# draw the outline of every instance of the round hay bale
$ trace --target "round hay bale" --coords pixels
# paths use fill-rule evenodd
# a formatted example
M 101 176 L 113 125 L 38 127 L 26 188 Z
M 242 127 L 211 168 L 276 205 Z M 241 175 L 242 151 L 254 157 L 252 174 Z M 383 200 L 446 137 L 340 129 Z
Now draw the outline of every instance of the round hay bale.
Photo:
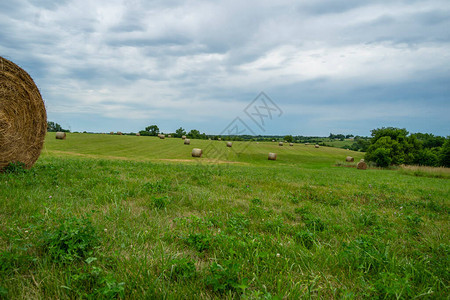
M 354 162 L 354 158 L 350 156 L 347 156 L 346 158 L 346 162 Z
M 42 149 L 47 129 L 47 118 L 45 106 L 41 95 L 33 80 L 27 72 L 12 62 L 0 56 L 0 171 L 10 163 L 16 163 L 20 162 L 24 164 L 26 168 L 31 168 L 39 157 Z
M 123 133 L 119 131 L 118 130 L 117 135 L 123 135 Z
M 315 147 L 315 148 L 319 148 L 320 146 L 316 144 Z
M 56 139 L 58 139 L 65 140 L 66 138 L 66 133 L 64 132 L 56 132 L 56 136 L 55 134 Z
M 275 140 L 272 140 L 272 142 L 275 142 Z
M 111 132 L 108 134 L 113 135 L 114 135 L 114 132 Z
M 268 160 L 276 160 L 277 156 L 277 154 L 275 153 L 269 153 L 268 156 Z
M 309 145 L 311 143 L 306 142 L 308 143 L 305 143 L 305 145 Z
M 292 143 L 290 143 L 289 146 L 294 146 L 294 144 Z
M 221 141 L 223 139 L 219 138 L 218 137 L 218 141 Z
M 202 149 L 196 148 L 195 147 L 192 151 L 192 157 L 201 157 L 203 152 L 202 153 Z
M 190 145 L 190 139 L 185 139 L 184 142 L 185 145 Z
M 228 147 L 232 147 L 232 142 L 227 142 L 226 145 Z
M 165 135 L 164 134 L 160 134 L 159 138 L 161 139 L 165 139 Z
M 184 136 L 183 134 L 182 139 L 185 140 L 186 138 L 185 134 Z
M 136 133 L 136 136 L 141 136 L 141 134 L 140 133 Z
M 278 144 L 279 146 L 283 146 L 283 142 L 279 142 Z
M 169 134 L 168 137 L 169 138 L 173 137 Z
M 365 163 L 363 159 L 359 162 L 358 161 L 357 168 L 358 169 L 366 170 L 368 168 L 366 163 Z

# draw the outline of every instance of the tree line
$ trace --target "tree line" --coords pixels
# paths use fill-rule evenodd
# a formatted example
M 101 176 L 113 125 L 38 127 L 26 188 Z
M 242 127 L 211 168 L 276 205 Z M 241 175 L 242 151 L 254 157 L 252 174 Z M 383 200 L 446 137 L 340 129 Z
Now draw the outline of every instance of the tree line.
M 384 167 L 392 165 L 399 165 L 403 164 L 410 165 L 439 166 L 450 167 L 450 137 L 437 136 L 427 133 L 415 133 L 411 134 L 405 129 L 390 127 L 382 127 L 371 131 L 370 143 L 365 154 L 365 159 L 374 162 L 377 166 Z

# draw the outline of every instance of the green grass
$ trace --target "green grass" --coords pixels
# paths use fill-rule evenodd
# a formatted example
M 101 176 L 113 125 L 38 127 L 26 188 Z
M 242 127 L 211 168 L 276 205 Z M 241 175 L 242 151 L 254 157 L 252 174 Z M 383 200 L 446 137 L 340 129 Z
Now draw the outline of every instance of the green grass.
M 228 151 L 218 165 L 212 157 L 191 159 L 190 152 L 193 147 L 206 148 L 209 142 L 193 140 L 190 146 L 183 145 L 181 139 L 160 139 L 146 137 L 72 134 L 63 142 L 49 134 L 42 156 L 31 170 L 0 173 L 0 298 L 222 298 L 266 299 L 327 298 L 448 298 L 449 270 L 449 209 L 450 187 L 448 179 L 412 176 L 395 170 L 341 168 L 333 166 L 352 152 L 356 160 L 364 154 L 334 148 L 322 147 L 318 149 L 301 145 L 279 147 L 271 143 L 253 143 L 239 153 L 244 144 L 234 143 L 232 149 L 227 149 L 224 143 L 214 142 Z M 278 161 L 267 161 L 267 152 L 278 152 Z

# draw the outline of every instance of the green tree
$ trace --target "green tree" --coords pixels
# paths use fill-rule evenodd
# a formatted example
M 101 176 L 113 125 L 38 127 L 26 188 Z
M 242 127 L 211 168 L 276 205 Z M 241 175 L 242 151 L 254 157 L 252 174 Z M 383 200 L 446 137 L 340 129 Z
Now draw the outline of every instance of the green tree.
M 388 167 L 391 163 L 392 160 L 390 156 L 390 150 L 383 148 L 377 148 L 373 153 L 373 161 L 380 167 Z
M 430 166 L 438 166 L 439 164 L 439 158 L 438 156 L 439 152 L 428 149 L 426 148 L 421 150 L 415 155 L 414 159 L 414 163 L 419 165 Z
M 291 135 L 286 135 L 284 138 L 284 140 L 291 143 L 292 141 L 293 143 L 293 136 Z
M 48 121 L 47 124 L 47 131 L 50 132 L 70 132 L 70 130 L 63 129 L 60 124 L 50 121 Z
M 160 131 L 157 125 L 150 125 L 145 128 L 145 131 L 149 133 L 147 135 L 153 136 L 157 136 L 160 132 Z
M 439 156 L 439 161 L 440 165 L 446 167 L 450 167 L 450 139 L 448 136 L 440 151 Z
M 176 132 L 175 135 L 176 137 L 180 138 L 184 135 L 186 135 L 186 133 L 185 129 L 184 129 L 181 127 L 174 132 Z
M 199 139 L 201 136 L 200 132 L 198 130 L 194 129 L 193 129 L 186 135 L 189 137 L 195 139 Z

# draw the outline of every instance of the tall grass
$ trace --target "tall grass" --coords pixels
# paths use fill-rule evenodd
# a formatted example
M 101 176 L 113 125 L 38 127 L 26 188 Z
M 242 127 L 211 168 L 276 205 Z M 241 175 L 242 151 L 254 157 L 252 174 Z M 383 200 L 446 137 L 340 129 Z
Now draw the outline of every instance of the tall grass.
M 402 174 L 412 175 L 417 176 L 430 177 L 443 178 L 450 179 L 450 168 L 440 167 L 418 166 L 402 165 L 399 169 Z

